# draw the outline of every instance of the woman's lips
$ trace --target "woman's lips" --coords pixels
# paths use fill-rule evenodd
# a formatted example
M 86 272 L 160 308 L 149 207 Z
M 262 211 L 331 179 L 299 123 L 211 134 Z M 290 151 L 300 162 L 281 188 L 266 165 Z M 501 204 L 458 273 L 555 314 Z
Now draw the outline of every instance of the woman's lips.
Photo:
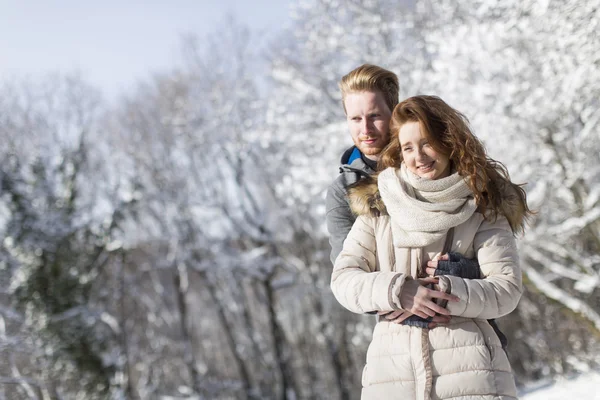
M 428 172 L 433 169 L 433 164 L 434 166 L 435 161 L 430 162 L 432 163 L 425 164 L 417 167 L 419 171 L 424 172 Z

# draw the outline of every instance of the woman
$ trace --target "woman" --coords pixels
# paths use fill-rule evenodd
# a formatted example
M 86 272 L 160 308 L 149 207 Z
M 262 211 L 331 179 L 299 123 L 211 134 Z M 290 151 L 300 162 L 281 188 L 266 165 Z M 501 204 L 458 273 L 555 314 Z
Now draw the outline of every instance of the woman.
M 388 315 L 376 325 L 367 354 L 367 363 L 363 372 L 362 399 L 516 399 L 516 389 L 508 360 L 499 340 L 487 320 L 508 314 L 516 307 L 523 290 L 514 234 L 522 231 L 529 213 L 524 190 L 511 182 L 503 165 L 489 158 L 481 142 L 471 133 L 466 118 L 435 96 L 416 96 L 403 101 L 394 108 L 391 125 L 391 140 L 380 160 L 381 171 L 375 179 L 361 181 L 349 194 L 351 205 L 358 217 L 334 266 L 331 284 L 334 295 L 343 306 L 356 313 L 375 312 Z M 433 276 L 439 255 L 450 251 L 478 259 L 484 279 L 468 279 L 447 275 Z M 431 329 L 397 323 L 413 315 L 438 321 Z

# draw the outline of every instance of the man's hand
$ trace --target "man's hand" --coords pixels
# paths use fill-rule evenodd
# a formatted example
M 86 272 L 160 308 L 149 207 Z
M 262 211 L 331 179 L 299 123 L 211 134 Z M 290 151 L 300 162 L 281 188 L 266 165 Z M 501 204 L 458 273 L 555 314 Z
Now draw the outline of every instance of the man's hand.
M 434 277 L 435 275 L 436 270 L 438 266 L 438 262 L 443 260 L 444 261 L 449 261 L 449 257 L 448 253 L 443 255 L 437 255 L 431 260 L 427 262 L 426 272 L 429 277 Z
M 428 278 L 405 280 L 400 297 L 400 303 L 403 309 L 422 318 L 434 317 L 437 313 L 441 315 L 449 316 L 450 312 L 446 309 L 435 303 L 432 299 L 437 299 L 457 302 L 461 300 L 454 295 L 448 294 L 438 289 L 434 290 L 425 287 L 428 285 L 437 285 L 439 281 L 437 277 L 430 277 Z
M 465 258 L 462 254 L 451 252 L 450 253 L 435 257 L 431 260 L 427 262 L 426 272 L 429 276 L 446 275 L 455 276 L 466 279 L 478 279 L 482 278 L 479 264 L 477 259 L 471 259 Z
M 423 327 L 422 324 L 427 323 L 427 328 L 432 329 L 438 326 L 443 325 L 447 325 L 450 321 L 451 317 L 449 316 L 436 315 L 429 320 L 420 319 L 419 323 L 410 323 L 409 319 L 414 319 L 415 315 L 407 311 L 401 310 L 397 310 L 390 312 L 384 312 L 380 311 L 378 314 L 387 320 L 393 323 L 398 324 L 405 324 L 410 325 L 419 326 Z

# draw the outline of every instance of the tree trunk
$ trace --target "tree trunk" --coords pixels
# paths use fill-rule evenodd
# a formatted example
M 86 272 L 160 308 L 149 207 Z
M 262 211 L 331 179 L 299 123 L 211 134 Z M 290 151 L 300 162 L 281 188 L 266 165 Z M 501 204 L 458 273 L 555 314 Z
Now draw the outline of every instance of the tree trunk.
M 283 400 L 290 399 L 298 398 L 299 392 L 296 386 L 292 369 L 289 363 L 289 358 L 285 353 L 287 343 L 283 329 L 277 319 L 275 307 L 275 294 L 271 284 L 272 274 L 268 278 L 262 281 L 263 287 L 266 293 L 270 327 L 273 340 L 276 360 L 281 376 L 282 386 L 278 398 Z
M 218 318 L 223 328 L 223 332 L 226 340 L 231 349 L 242 383 L 243 391 L 242 398 L 249 399 L 252 392 L 252 386 L 250 377 L 250 373 L 242 357 L 239 352 L 236 341 L 232 333 L 235 328 L 230 326 L 227 320 L 226 315 L 227 312 L 220 300 L 217 293 L 217 288 L 205 272 L 201 272 L 201 276 L 202 276 L 210 294 L 213 303 L 215 307 Z
M 188 312 L 186 300 L 186 296 L 188 288 L 188 284 L 187 267 L 183 266 L 176 266 L 174 269 L 174 283 L 176 290 L 176 299 L 179 312 L 180 326 L 184 348 L 184 360 L 188 368 L 194 393 L 198 395 L 201 393 L 201 383 L 200 374 L 198 370 L 195 355 L 193 348 L 191 337 L 187 323 L 188 319 Z
M 121 253 L 117 259 L 119 271 L 119 278 L 120 282 L 119 293 L 120 321 L 121 330 L 120 341 L 124 357 L 124 365 L 122 366 L 124 378 L 123 385 L 126 399 L 133 399 L 134 395 L 134 391 L 132 385 L 131 378 L 129 344 L 127 338 L 127 331 L 126 320 L 127 322 L 126 305 L 127 301 L 125 296 L 127 288 L 125 268 L 124 255 Z

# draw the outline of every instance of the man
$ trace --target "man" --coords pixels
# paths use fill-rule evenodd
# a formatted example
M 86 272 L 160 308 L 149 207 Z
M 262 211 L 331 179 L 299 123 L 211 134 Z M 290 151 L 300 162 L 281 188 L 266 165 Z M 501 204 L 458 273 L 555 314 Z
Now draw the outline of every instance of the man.
M 377 161 L 381 152 L 389 142 L 389 127 L 392 111 L 398 103 L 399 91 L 398 77 L 392 72 L 374 65 L 366 64 L 355 69 L 343 77 L 340 83 L 340 87 L 342 94 L 342 103 L 346 116 L 348 126 L 354 145 L 343 154 L 340 175 L 328 189 L 326 203 L 326 216 L 327 226 L 330 236 L 331 251 L 330 257 L 332 264 L 341 251 L 343 243 L 349 232 L 355 220 L 347 200 L 347 187 L 360 179 L 374 173 L 376 169 Z
M 348 126 L 354 145 L 343 153 L 341 162 L 340 175 L 328 188 L 326 200 L 326 220 L 330 238 L 331 251 L 330 256 L 332 265 L 342 250 L 343 244 L 355 221 L 355 217 L 352 213 L 347 198 L 347 188 L 363 177 L 367 177 L 376 171 L 379 155 L 388 143 L 390 138 L 389 126 L 393 110 L 399 101 L 399 84 L 397 76 L 392 72 L 376 65 L 364 64 L 344 76 L 339 84 L 342 95 L 342 103 L 346 116 Z M 477 261 L 467 259 L 457 253 L 443 255 L 439 260 L 428 262 L 427 270 L 431 275 L 446 274 L 470 278 L 480 277 L 480 269 Z M 408 317 L 406 313 L 397 320 L 402 323 L 416 326 L 433 328 L 438 323 L 448 322 L 442 317 L 437 316 L 425 321 L 415 315 Z M 505 349 L 508 341 L 493 319 L 489 321 L 500 339 Z M 398 312 L 394 312 L 381 317 L 391 320 L 397 319 Z

